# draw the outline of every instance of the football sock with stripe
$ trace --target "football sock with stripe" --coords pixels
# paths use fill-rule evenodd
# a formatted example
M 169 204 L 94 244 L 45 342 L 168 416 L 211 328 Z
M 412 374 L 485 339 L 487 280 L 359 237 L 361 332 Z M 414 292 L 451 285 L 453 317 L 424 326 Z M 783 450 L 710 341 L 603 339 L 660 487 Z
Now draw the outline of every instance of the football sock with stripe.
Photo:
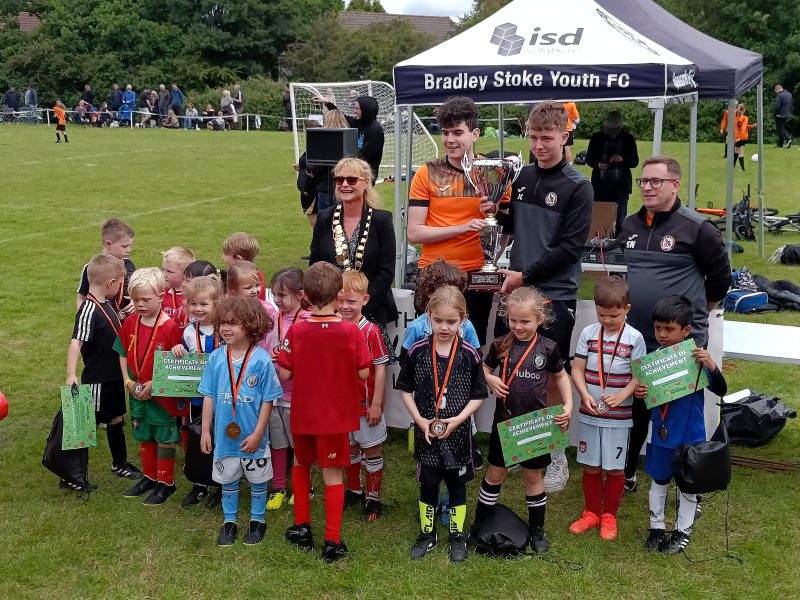
M 526 495 L 526 505 L 528 509 L 529 523 L 529 529 L 535 529 L 539 528 L 543 529 L 544 525 L 547 502 L 547 495 L 545 491 L 536 495 Z
M 354 450 L 351 447 L 350 464 L 345 469 L 346 474 L 347 488 L 351 491 L 357 493 L 362 493 L 362 486 L 360 478 L 361 466 L 361 455 L 360 450 L 357 446 Z
M 608 513 L 616 516 L 624 491 L 624 473 L 613 475 L 607 472 L 605 482 L 603 496 L 603 513 Z
M 666 500 L 670 483 L 660 484 L 653 480 L 649 493 L 649 502 L 650 524 L 650 529 L 666 529 L 665 522 L 665 512 Z
M 142 471 L 147 478 L 156 481 L 158 477 L 157 472 L 157 457 L 158 447 L 156 442 L 141 442 Z
M 236 523 L 237 519 L 238 505 L 239 496 L 240 480 L 236 480 L 236 481 L 228 483 L 222 485 L 222 506 L 225 522 Z
M 341 525 L 344 501 L 344 495 L 345 489 L 343 484 L 338 484 L 334 485 L 325 485 L 325 511 L 326 517 L 325 540 L 335 542 L 338 544 L 341 540 Z
M 120 466 L 126 463 L 128 459 L 125 435 L 123 422 L 113 424 L 107 424 L 107 440 L 112 459 L 112 466 Z
M 159 446 L 157 450 L 157 480 L 170 486 L 174 485 L 174 467 L 176 450 L 175 448 Z
M 310 466 L 294 465 L 292 472 L 292 484 L 295 503 L 294 506 L 295 524 L 298 525 L 311 522 L 310 511 L 310 489 L 311 485 L 310 474 Z
M 265 522 L 265 516 L 267 496 L 267 482 L 250 484 L 251 496 L 251 520 L 254 521 Z
M 676 529 L 688 535 L 691 533 L 693 524 L 695 518 L 697 503 L 697 495 L 683 493 L 679 488 L 679 499 L 676 526 Z
M 272 449 L 272 453 L 271 457 L 273 468 L 273 491 L 286 489 L 287 485 L 286 475 L 287 471 L 287 464 L 288 448 L 282 448 L 280 449 Z
M 379 500 L 382 481 L 382 475 L 384 464 L 384 460 L 382 456 L 366 458 L 366 489 L 368 498 L 374 500 Z
M 485 477 L 481 483 L 478 501 L 476 508 L 475 521 L 478 524 L 482 523 L 488 515 L 491 509 L 498 501 L 501 490 L 501 484 L 496 485 L 488 483 Z
M 585 504 L 585 510 L 594 514 L 600 517 L 601 511 L 601 506 L 603 490 L 603 486 L 602 471 L 598 471 L 594 473 L 590 473 L 587 469 L 583 470 L 582 482 Z

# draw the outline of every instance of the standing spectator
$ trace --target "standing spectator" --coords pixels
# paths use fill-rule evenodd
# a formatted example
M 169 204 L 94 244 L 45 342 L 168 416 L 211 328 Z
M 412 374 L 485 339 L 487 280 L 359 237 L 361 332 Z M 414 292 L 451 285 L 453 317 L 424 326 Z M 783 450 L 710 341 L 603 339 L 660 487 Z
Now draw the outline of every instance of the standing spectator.
M 128 119 L 129 123 L 134 117 L 133 112 L 135 110 L 136 102 L 136 94 L 133 90 L 131 84 L 127 84 L 126 89 L 122 96 L 122 104 L 125 108 L 128 115 Z
M 200 121 L 199 117 L 198 112 L 193 103 L 188 103 L 184 118 L 184 129 L 191 129 L 197 125 L 198 125 Z
M 146 121 L 149 120 L 150 108 L 150 87 L 145 87 L 139 94 L 137 102 L 137 109 L 140 114 L 140 121 L 142 126 L 145 126 Z
M 236 114 L 240 115 L 244 114 L 244 106 L 243 101 L 244 97 L 239 84 L 235 85 L 231 98 L 232 97 L 233 106 Z
M 173 111 L 176 116 L 180 116 L 182 113 L 182 107 L 184 103 L 185 99 L 183 92 L 181 91 L 176 83 L 173 83 L 170 94 L 170 104 Z
M 734 135 L 735 137 L 734 169 L 737 158 L 742 172 L 745 172 L 744 153 L 744 146 L 748 143 L 749 137 L 749 130 L 757 126 L 757 124 L 749 124 L 749 118 L 746 114 L 746 106 L 741 103 L 736 106 L 735 115 L 735 122 Z
M 615 232 L 621 231 L 622 222 L 627 215 L 628 200 L 632 190 L 632 180 L 631 169 L 637 167 L 639 160 L 635 138 L 623 128 L 623 115 L 618 111 L 611 111 L 605 118 L 602 131 L 594 133 L 590 139 L 586 155 L 586 164 L 593 168 L 591 180 L 594 193 L 594 201 L 617 203 Z
M 562 149 L 569 136 L 567 112 L 560 102 L 545 101 L 536 105 L 528 117 L 527 128 L 531 150 L 537 162 L 524 167 L 512 187 L 512 200 L 507 216 L 500 213 L 505 233 L 513 234 L 514 242 L 502 291 L 507 294 L 520 286 L 534 286 L 547 296 L 555 319 L 553 323 L 539 328 L 541 333 L 555 342 L 565 363 L 565 368 L 570 372 L 570 343 L 575 322 L 578 288 L 581 274 L 580 257 L 590 229 L 593 194 L 590 182 L 567 162 Z M 563 490 L 569 477 L 568 463 L 563 451 L 552 453 L 552 459 L 544 478 L 545 491 Z M 554 385 L 548 384 L 548 405 L 564 402 Z M 508 332 L 504 320 L 498 319 L 495 325 L 495 335 L 500 336 Z
M 708 341 L 708 314 L 724 297 L 731 283 L 731 268 L 726 249 L 718 229 L 702 215 L 682 205 L 678 195 L 681 185 L 681 167 L 675 159 L 664 156 L 654 156 L 644 161 L 640 178 L 636 180 L 642 196 L 643 208 L 625 219 L 618 238 L 622 241 L 627 265 L 631 309 L 628 315 L 628 322 L 644 335 L 647 353 L 659 348 L 652 322 L 653 308 L 660 299 L 669 295 L 685 296 L 693 305 L 692 334 L 698 347 L 705 347 Z M 640 451 L 647 436 L 650 413 L 643 400 L 633 399 L 633 422 L 625 469 L 625 492 L 629 493 L 637 488 L 636 472 Z
M 94 97 L 91 86 L 88 82 L 85 86 L 80 98 L 82 100 L 86 103 L 90 105 L 94 105 Z
M 113 112 L 118 112 L 123 102 L 123 95 L 117 83 L 113 83 L 112 90 L 109 98 L 108 105 L 109 109 Z
M 24 105 L 27 110 L 32 110 L 37 108 L 38 104 L 38 94 L 35 88 L 33 88 L 31 84 L 28 84 L 24 93 Z
M 230 90 L 223 90 L 223 94 L 221 98 L 220 107 L 220 111 L 225 118 L 226 118 L 226 122 L 231 122 L 236 115 L 236 112 L 233 103 L 233 101 Z
M 10 113 L 16 113 L 19 109 L 20 101 L 20 97 L 14 86 L 11 86 L 5 95 L 5 112 Z M 11 118 L 14 118 L 13 114 Z
M 285 131 L 292 131 L 294 127 L 292 116 L 291 97 L 289 85 L 288 84 L 284 86 L 282 93 L 282 100 L 284 113 L 284 117 L 282 121 L 279 125 L 279 129 Z
M 788 128 L 788 121 L 791 116 L 792 103 L 793 99 L 791 93 L 783 88 L 781 84 L 777 84 L 774 89 L 776 96 L 774 104 L 774 110 L 776 127 L 778 134 L 778 142 L 776 147 L 791 147 L 792 141 L 791 133 Z
M 160 117 L 160 122 L 163 122 L 166 118 L 171 105 L 171 93 L 166 89 L 164 84 L 159 84 L 158 101 L 158 113 Z
M 354 110 L 354 117 L 347 116 L 347 120 L 350 126 L 358 129 L 358 157 L 370 164 L 373 174 L 373 185 L 377 178 L 383 152 L 384 142 L 384 131 L 377 119 L 379 108 L 377 100 L 370 96 L 360 96 L 355 98 L 353 106 Z M 337 108 L 332 99 L 319 96 L 312 99 L 316 102 L 322 102 L 330 111 Z

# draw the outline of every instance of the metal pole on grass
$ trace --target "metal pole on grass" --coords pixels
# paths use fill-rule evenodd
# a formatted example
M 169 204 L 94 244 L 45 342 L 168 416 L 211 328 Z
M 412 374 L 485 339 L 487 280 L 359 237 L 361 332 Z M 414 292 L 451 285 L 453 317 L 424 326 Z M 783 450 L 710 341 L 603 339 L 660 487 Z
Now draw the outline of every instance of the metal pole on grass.
M 757 86 L 757 123 L 758 177 L 759 219 L 759 257 L 763 258 L 765 254 L 764 227 L 764 190 L 763 186 L 764 172 L 764 142 L 763 138 L 764 124 L 763 93 L 763 75 Z
M 659 155 L 661 151 L 661 142 L 663 126 L 663 114 L 664 108 L 662 100 L 662 104 L 656 108 L 655 113 L 654 132 L 653 136 L 652 155 Z
M 689 176 L 688 207 L 695 210 L 696 204 L 696 196 L 695 192 L 696 186 L 696 172 L 697 150 L 697 127 L 698 105 L 698 99 L 696 95 L 692 101 L 690 113 L 690 137 L 689 160 Z
M 731 98 L 728 102 L 728 123 L 727 144 L 728 162 L 727 167 L 726 190 L 726 210 L 725 241 L 729 262 L 732 258 L 733 228 L 733 202 L 734 168 L 735 163 L 734 140 L 735 112 L 736 100 Z
M 406 225 L 406 233 L 408 220 L 407 209 L 407 200 L 410 196 L 410 192 L 413 164 L 413 142 L 414 106 L 409 104 L 408 109 L 406 134 L 408 138 L 406 165 L 406 179 L 404 187 L 403 206 L 405 210 L 400 212 Z M 407 240 L 407 236 L 404 236 L 401 254 L 401 271 L 400 275 L 401 287 L 405 282 L 405 274 L 407 263 L 407 248 L 408 244 Z
M 394 285 L 396 288 L 400 288 L 404 279 L 401 275 L 403 249 L 405 244 L 406 234 L 401 217 L 402 204 L 401 199 L 402 153 L 401 126 L 400 128 L 401 116 L 401 107 L 395 104 L 394 119 L 394 194 L 395 198 L 393 219 L 396 238 L 395 274 Z M 292 109 L 294 114 L 294 103 L 292 103 Z

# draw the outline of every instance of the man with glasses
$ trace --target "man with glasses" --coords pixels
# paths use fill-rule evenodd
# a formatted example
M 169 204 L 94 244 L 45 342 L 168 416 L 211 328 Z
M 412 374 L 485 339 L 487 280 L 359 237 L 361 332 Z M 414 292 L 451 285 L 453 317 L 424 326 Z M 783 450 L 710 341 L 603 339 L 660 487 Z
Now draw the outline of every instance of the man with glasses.
M 693 306 L 692 335 L 698 347 L 706 346 L 708 341 L 708 313 L 725 297 L 731 282 L 731 269 L 724 242 L 718 229 L 702 215 L 682 205 L 678 195 L 681 185 L 681 167 L 675 159 L 664 156 L 655 156 L 644 161 L 640 178 L 634 180 L 641 192 L 643 208 L 624 220 L 618 239 L 622 242 L 628 269 L 631 309 L 628 315 L 629 323 L 643 334 L 648 353 L 660 347 L 655 338 L 651 315 L 656 302 L 665 296 L 680 295 L 689 299 Z M 625 490 L 628 494 L 636 489 L 636 469 L 640 452 L 647 435 L 649 412 L 642 400 L 635 400 L 633 406 L 633 422 L 625 470 Z

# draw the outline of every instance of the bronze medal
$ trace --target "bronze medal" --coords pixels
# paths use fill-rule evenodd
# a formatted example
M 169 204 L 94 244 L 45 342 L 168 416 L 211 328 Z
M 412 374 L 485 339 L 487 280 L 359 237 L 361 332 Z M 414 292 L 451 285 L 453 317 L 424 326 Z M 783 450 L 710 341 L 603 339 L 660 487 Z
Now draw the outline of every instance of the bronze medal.
M 608 405 L 605 401 L 605 397 L 601 395 L 601 398 L 597 401 L 596 406 L 596 411 L 601 414 L 607 413 L 610 407 Z
M 134 395 L 138 397 L 139 396 L 140 396 L 143 390 L 143 385 L 137 382 L 134 386 Z
M 446 425 L 439 419 L 435 419 L 431 421 L 429 428 L 430 432 L 434 437 L 438 437 L 443 435 L 446 430 Z
M 658 428 L 658 436 L 660 440 L 665 442 L 667 440 L 668 436 L 668 431 L 664 423 L 661 423 Z
M 239 426 L 238 426 L 236 422 L 232 422 L 225 428 L 226 435 L 231 439 L 238 439 L 241 434 L 241 430 Z

